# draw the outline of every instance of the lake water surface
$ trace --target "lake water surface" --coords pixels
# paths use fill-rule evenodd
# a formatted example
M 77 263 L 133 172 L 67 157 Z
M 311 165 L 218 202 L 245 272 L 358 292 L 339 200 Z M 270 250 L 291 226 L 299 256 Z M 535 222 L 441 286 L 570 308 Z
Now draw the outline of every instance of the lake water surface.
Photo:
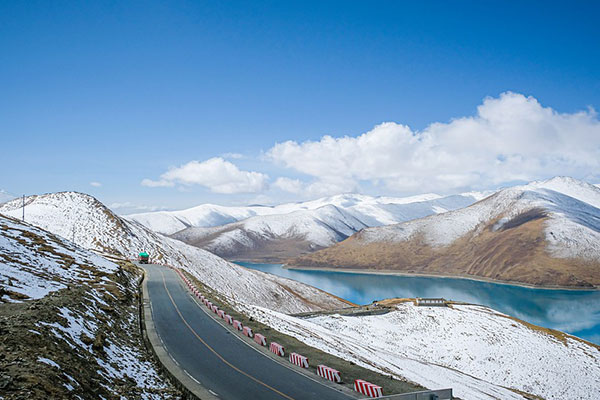
M 306 283 L 357 304 L 369 304 L 376 300 L 395 297 L 442 297 L 447 299 L 485 305 L 502 312 L 534 324 L 567 332 L 600 345 L 600 291 L 577 291 L 536 289 L 464 279 L 425 277 L 410 277 L 389 275 L 361 274 L 345 272 L 290 270 L 282 268 L 282 264 L 264 264 L 237 262 L 242 266 L 267 272 Z

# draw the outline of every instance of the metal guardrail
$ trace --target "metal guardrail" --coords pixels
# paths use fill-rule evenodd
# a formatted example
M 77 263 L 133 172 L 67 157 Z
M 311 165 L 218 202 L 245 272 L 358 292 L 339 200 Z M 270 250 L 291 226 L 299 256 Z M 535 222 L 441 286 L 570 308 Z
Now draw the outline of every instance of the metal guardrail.
M 449 400 L 453 399 L 452 390 L 451 388 L 449 389 L 432 390 L 392 395 L 380 397 L 380 399 L 393 400 Z

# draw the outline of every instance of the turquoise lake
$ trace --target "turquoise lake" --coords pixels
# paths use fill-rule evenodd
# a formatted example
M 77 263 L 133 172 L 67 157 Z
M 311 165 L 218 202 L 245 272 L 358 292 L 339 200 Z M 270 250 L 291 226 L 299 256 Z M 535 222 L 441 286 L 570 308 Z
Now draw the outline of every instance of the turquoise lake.
M 600 345 L 600 291 L 579 291 L 536 289 L 463 279 L 424 277 L 409 277 L 388 275 L 362 274 L 343 272 L 290 270 L 282 268 L 282 264 L 264 264 L 236 262 L 243 266 L 296 280 L 316 287 L 357 304 L 368 304 L 381 299 L 395 297 L 442 297 L 447 299 L 485 305 L 502 312 L 534 324 L 563 331 Z

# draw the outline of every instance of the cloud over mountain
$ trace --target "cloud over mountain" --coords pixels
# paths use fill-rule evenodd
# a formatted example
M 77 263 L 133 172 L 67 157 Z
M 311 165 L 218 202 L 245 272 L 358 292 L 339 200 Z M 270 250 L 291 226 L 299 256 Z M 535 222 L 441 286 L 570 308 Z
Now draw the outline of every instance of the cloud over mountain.
M 570 175 L 597 181 L 600 164 L 600 124 L 597 113 L 593 109 L 572 113 L 559 113 L 548 107 L 544 107 L 534 98 L 507 91 L 497 98 L 486 98 L 478 108 L 475 116 L 455 119 L 447 123 L 433 123 L 422 131 L 414 131 L 407 126 L 391 122 L 383 123 L 357 137 L 340 137 L 324 136 L 318 141 L 297 142 L 292 140 L 274 145 L 267 153 L 267 159 L 313 178 L 312 185 L 321 186 L 321 193 L 331 187 L 333 191 L 357 185 L 363 180 L 393 191 L 437 191 L 485 187 L 513 181 L 527 181 L 554 175 Z M 284 190 L 299 190 L 298 182 L 278 181 L 276 186 Z
M 174 186 L 175 184 L 179 184 L 187 186 L 194 185 L 199 185 L 204 186 L 216 193 L 228 194 L 241 193 L 251 193 L 260 192 L 266 189 L 268 177 L 267 175 L 259 172 L 247 171 L 242 171 L 234 164 L 220 157 L 216 157 L 203 161 L 191 161 L 178 167 L 171 168 L 160 176 L 160 179 L 156 181 L 148 179 L 144 179 L 141 183 L 143 186 L 154 187 Z

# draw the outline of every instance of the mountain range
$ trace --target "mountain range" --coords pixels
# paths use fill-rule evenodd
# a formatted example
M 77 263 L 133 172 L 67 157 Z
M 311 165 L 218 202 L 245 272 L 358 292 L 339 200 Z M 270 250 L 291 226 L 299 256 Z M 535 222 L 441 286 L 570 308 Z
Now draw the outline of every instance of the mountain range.
M 397 223 L 464 207 L 484 197 L 485 193 L 474 192 L 443 197 L 435 194 L 427 194 L 405 198 L 377 197 L 354 194 L 344 194 L 305 202 L 268 206 L 228 207 L 206 204 L 180 211 L 144 213 L 125 216 L 128 220 L 138 222 L 151 229 L 187 243 L 210 251 L 228 259 L 266 261 L 276 262 L 330 246 L 365 228 Z
M 368 228 L 329 248 L 288 260 L 291 266 L 371 270 L 416 274 L 428 274 L 480 278 L 552 287 L 597 287 L 600 283 L 600 188 L 566 176 L 504 189 L 468 207 L 398 224 Z

